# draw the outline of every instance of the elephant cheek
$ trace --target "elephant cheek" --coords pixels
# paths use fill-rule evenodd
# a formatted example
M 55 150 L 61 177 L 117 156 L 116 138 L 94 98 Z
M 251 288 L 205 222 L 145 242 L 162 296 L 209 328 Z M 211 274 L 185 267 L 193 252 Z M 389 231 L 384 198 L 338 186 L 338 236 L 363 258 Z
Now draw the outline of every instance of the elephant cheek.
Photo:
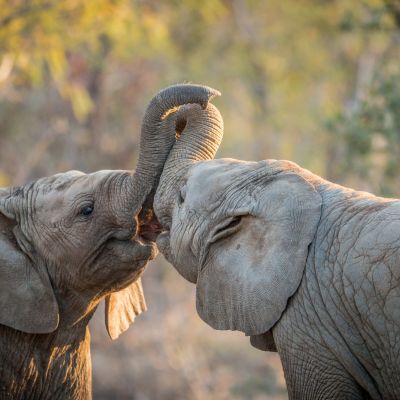
M 179 258 L 175 264 L 173 264 L 175 268 L 179 273 L 182 276 L 188 281 L 194 284 L 198 283 L 197 282 L 198 276 L 198 269 L 196 261 L 189 255 L 185 252 L 179 255 Z
M 197 269 L 192 268 L 186 264 L 182 264 L 174 266 L 181 276 L 183 277 L 188 281 L 194 284 L 198 283 L 197 282 Z
M 193 257 L 187 256 L 186 252 L 182 251 L 181 246 L 174 246 L 174 238 L 171 239 L 170 232 L 164 232 L 158 236 L 157 241 L 157 246 L 160 251 L 164 256 L 169 263 L 171 263 L 181 276 L 190 282 L 195 284 L 197 281 L 197 266 Z M 177 248 L 181 249 L 179 254 L 174 254 L 171 248 L 173 249 Z
M 170 240 L 170 236 L 169 232 L 163 232 L 157 237 L 156 242 L 157 246 L 160 252 L 163 254 L 167 261 L 173 264 L 172 254 L 171 253 Z

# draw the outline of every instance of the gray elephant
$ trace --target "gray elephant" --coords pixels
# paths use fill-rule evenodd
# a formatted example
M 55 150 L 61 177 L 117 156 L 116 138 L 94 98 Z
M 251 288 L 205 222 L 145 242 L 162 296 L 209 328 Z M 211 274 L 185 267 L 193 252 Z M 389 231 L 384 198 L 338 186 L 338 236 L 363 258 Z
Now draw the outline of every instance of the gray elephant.
M 173 116 L 182 139 L 176 143 L 167 160 L 155 197 L 154 210 L 165 231 L 156 239 L 159 249 L 183 277 L 196 285 L 196 305 L 200 317 L 213 328 L 221 330 L 239 330 L 250 336 L 252 345 L 260 349 L 280 352 L 290 399 L 400 399 L 400 202 L 395 199 L 386 199 L 333 184 L 291 162 L 271 160 L 248 162 L 229 159 L 211 160 L 221 138 L 221 122 L 209 117 L 208 111 L 195 106 L 182 108 Z
M 139 277 L 147 262 L 157 254 L 153 240 L 157 230 L 148 207 L 154 194 L 152 190 L 157 182 L 170 149 L 175 140 L 175 132 L 169 138 L 159 134 L 171 123 L 164 116 L 170 109 L 186 103 L 194 102 L 206 107 L 209 99 L 217 93 L 206 87 L 191 85 L 177 85 L 162 91 L 151 101 L 144 118 L 138 167 L 134 174 L 127 171 L 102 171 L 88 175 L 75 171 L 44 178 L 21 187 L 0 189 L 0 398 L 21 399 L 91 399 L 90 337 L 87 325 L 99 302 L 106 297 L 106 325 L 111 338 L 117 337 L 145 307 L 144 299 Z

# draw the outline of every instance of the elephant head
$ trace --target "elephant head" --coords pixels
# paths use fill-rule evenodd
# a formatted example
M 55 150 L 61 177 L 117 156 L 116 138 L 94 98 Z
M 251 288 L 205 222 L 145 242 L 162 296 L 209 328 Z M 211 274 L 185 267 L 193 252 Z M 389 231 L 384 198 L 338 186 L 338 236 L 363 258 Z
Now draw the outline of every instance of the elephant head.
M 269 331 L 279 319 L 289 299 L 295 292 L 301 281 L 310 244 L 316 231 L 321 211 L 321 197 L 312 183 L 299 174 L 294 164 L 272 160 L 257 162 L 247 162 L 228 159 L 206 161 L 214 152 L 214 143 L 208 138 L 214 136 L 209 124 L 199 123 L 200 115 L 195 121 L 188 119 L 184 133 L 185 143 L 178 141 L 167 160 L 155 198 L 154 209 L 165 230 L 157 239 L 158 248 L 184 278 L 196 284 L 196 305 L 200 317 L 214 328 L 222 330 L 238 330 L 253 337 L 255 346 L 261 346 L 256 337 Z M 209 134 L 200 133 L 206 128 Z
M 44 178 L 18 188 L 0 189 L 0 324 L 28 333 L 50 333 L 58 328 L 71 326 L 91 315 L 100 300 L 122 289 L 120 297 L 108 298 L 106 315 L 108 330 L 111 336 L 123 326 L 128 315 L 132 318 L 143 310 L 145 306 L 139 277 L 148 260 L 155 257 L 156 251 L 154 243 L 142 241 L 138 233 L 138 220 L 131 214 L 132 200 L 126 196 L 125 191 L 132 178 L 130 173 L 125 171 L 102 171 L 87 175 L 76 170 Z M 120 303 L 113 307 L 117 298 Z
M 206 109 L 209 99 L 219 93 L 207 87 L 195 85 L 175 85 L 160 92 L 150 102 L 143 121 L 138 166 L 134 173 L 127 171 L 102 171 L 88 175 L 75 171 L 56 175 L 16 188 L 0 188 L 0 324 L 29 333 L 46 333 L 54 331 L 60 325 L 73 324 L 91 314 L 100 300 L 106 296 L 106 323 L 110 336 L 114 338 L 127 328 L 137 314 L 146 308 L 139 277 L 149 259 L 154 258 L 156 252 L 155 245 L 148 240 L 154 239 L 152 222 L 147 212 L 139 212 L 151 204 L 152 192 L 157 183 L 170 149 L 175 141 L 175 132 L 166 128 L 173 122 L 169 116 L 182 104 L 197 103 Z

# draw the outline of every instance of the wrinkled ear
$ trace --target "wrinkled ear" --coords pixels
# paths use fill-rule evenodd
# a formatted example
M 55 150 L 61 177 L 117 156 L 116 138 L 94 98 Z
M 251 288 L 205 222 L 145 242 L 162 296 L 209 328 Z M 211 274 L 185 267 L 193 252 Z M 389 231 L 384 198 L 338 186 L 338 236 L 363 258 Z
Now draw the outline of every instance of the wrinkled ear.
M 59 320 L 58 306 L 48 276 L 39 274 L 34 264 L 26 252 L 27 244 L 18 226 L 10 203 L 13 200 L 2 198 L 2 192 L 0 192 L 0 324 L 28 333 L 48 333 L 53 331 L 57 328 Z
M 308 253 L 308 247 L 312 241 L 320 218 L 321 208 L 321 197 L 313 185 L 294 173 L 283 172 L 271 177 L 266 181 L 257 183 L 248 201 L 253 203 L 251 215 L 243 218 L 238 232 L 212 245 L 207 262 L 199 273 L 197 283 L 197 309 L 201 318 L 215 329 L 228 330 L 239 330 L 249 335 L 260 335 L 270 330 L 279 319 L 286 306 L 288 300 L 295 292 L 301 281 Z
M 111 294 L 106 297 L 105 315 L 105 319 L 107 331 L 111 339 L 115 340 L 124 332 L 125 332 L 134 321 L 136 316 L 147 310 L 142 286 L 141 279 L 139 279 L 122 290 Z

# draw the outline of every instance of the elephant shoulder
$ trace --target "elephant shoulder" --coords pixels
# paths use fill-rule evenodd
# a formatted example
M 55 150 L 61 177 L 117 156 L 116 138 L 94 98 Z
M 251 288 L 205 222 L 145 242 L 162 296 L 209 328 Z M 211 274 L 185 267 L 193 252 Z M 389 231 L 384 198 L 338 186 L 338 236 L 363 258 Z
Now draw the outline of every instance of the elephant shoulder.
M 374 257 L 380 257 L 389 258 L 391 254 L 397 253 L 400 249 L 400 201 L 387 201 L 389 202 L 379 203 L 375 207 L 372 207 L 371 211 L 363 221 L 359 235 L 356 244 L 356 249 L 368 253 L 372 258 L 371 262 L 376 262 L 380 259 Z
M 396 299 L 396 308 L 400 310 L 400 202 L 394 201 L 377 208 L 376 212 L 371 214 L 358 234 L 354 237 L 354 244 L 351 249 L 344 264 L 344 284 L 349 283 L 355 295 L 359 294 L 373 302 L 377 301 L 383 309 L 387 307 L 387 303 L 392 297 Z

